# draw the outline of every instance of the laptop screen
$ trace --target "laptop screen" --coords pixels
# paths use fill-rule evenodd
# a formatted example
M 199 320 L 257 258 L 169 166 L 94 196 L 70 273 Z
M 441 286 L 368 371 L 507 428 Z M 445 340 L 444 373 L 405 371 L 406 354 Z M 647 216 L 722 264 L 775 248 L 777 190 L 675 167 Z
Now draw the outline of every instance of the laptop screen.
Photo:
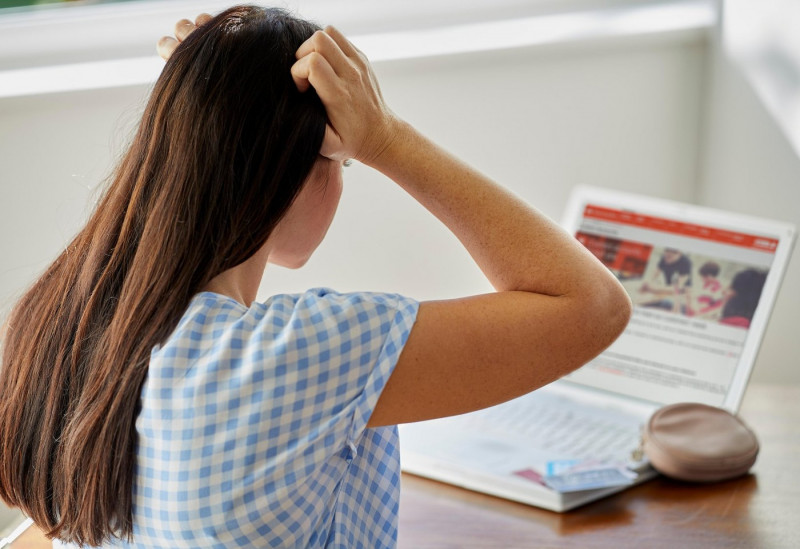
M 690 401 L 723 407 L 740 364 L 779 244 L 778 236 L 682 218 L 675 218 L 635 209 L 585 201 L 576 206 L 581 210 L 571 227 L 577 239 L 615 274 L 631 297 L 635 308 L 630 323 L 618 340 L 597 358 L 565 378 L 573 382 L 661 404 Z M 746 359 L 752 361 L 755 353 L 750 353 Z M 749 377 L 749 363 L 743 382 Z

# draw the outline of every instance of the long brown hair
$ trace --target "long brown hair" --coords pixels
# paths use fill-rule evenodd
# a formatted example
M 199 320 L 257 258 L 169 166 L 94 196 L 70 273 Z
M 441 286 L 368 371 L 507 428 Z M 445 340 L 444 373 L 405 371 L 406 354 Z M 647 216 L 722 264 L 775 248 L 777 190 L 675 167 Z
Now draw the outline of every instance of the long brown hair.
M 325 130 L 326 114 L 315 92 L 298 93 L 289 74 L 296 50 L 318 27 L 280 11 L 239 5 L 224 12 L 191 34 L 172 55 L 155 85 L 140 126 L 109 187 L 86 226 L 13 308 L 6 328 L 0 372 L 0 495 L 8 504 L 19 507 L 52 537 L 95 546 L 114 536 L 131 539 L 136 442 L 135 422 L 152 347 L 168 338 L 194 295 L 218 274 L 245 261 L 260 248 L 292 202 L 317 159 Z

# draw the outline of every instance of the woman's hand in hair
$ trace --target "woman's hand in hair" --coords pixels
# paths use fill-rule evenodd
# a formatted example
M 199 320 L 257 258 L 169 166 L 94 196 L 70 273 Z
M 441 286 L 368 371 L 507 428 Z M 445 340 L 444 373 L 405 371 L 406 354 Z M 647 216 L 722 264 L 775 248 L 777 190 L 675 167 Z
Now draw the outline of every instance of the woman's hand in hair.
M 194 22 L 187 19 L 183 19 L 177 22 L 175 26 L 175 37 L 167 36 L 162 37 L 157 43 L 157 49 L 158 53 L 166 62 L 180 43 L 195 30 L 200 26 L 208 22 L 213 17 L 209 14 L 203 13 L 198 15 Z
M 394 134 L 393 127 L 398 121 L 384 102 L 377 80 L 366 56 L 335 28 L 329 26 L 323 31 L 318 31 L 302 44 L 296 53 L 297 61 L 291 69 L 292 76 L 299 90 L 304 93 L 310 86 L 314 88 L 325 106 L 329 121 L 322 147 L 321 154 L 333 160 L 340 161 L 352 158 L 369 165 L 378 159 L 391 141 Z

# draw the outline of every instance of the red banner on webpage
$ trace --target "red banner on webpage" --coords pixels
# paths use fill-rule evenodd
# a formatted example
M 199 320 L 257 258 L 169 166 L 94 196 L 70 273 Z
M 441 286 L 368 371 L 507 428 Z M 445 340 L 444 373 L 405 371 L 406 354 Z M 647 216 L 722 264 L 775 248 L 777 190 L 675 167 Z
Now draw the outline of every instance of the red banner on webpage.
M 719 243 L 739 246 L 750 249 L 774 253 L 778 243 L 777 239 L 735 232 L 645 215 L 633 212 L 613 209 L 591 205 L 587 205 L 584 212 L 584 217 L 648 229 L 708 240 Z

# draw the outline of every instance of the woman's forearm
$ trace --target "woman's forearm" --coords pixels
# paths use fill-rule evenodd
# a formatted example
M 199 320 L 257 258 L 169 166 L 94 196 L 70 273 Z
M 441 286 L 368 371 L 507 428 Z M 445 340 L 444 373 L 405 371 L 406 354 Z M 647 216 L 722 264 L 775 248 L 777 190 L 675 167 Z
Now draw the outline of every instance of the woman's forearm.
M 391 178 L 439 219 L 456 235 L 497 290 L 520 290 L 554 296 L 572 295 L 602 283 L 617 284 L 611 273 L 573 238 L 549 219 L 500 186 L 445 151 L 423 136 L 407 123 L 398 120 L 394 137 L 378 158 L 372 162 L 372 166 Z

